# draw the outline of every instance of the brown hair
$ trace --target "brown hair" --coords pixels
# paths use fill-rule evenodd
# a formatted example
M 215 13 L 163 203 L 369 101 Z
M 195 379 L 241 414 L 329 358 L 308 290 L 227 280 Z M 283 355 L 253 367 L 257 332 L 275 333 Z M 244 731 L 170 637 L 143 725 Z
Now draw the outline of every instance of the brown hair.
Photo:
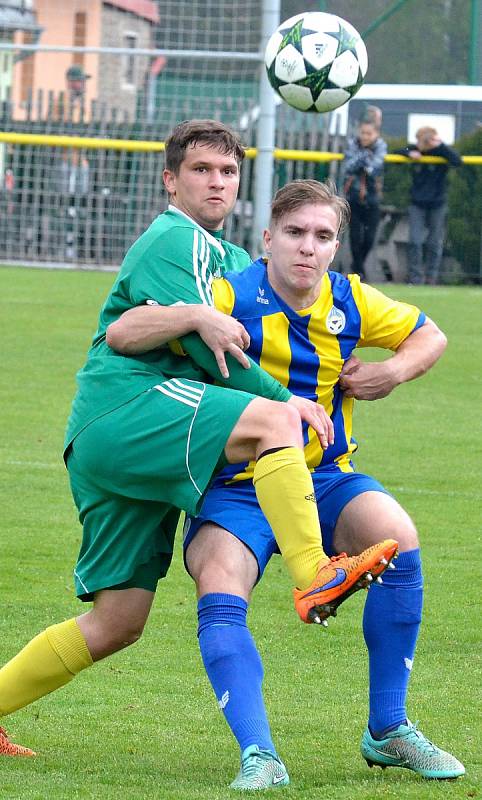
M 239 166 L 243 160 L 245 155 L 244 148 L 235 132 L 225 124 L 214 120 L 186 120 L 175 127 L 166 141 L 165 152 L 165 168 L 177 175 L 186 153 L 187 147 L 200 143 L 210 146 L 227 155 L 233 155 Z
M 287 214 L 297 210 L 301 207 L 308 204 L 317 204 L 328 205 L 337 213 L 340 233 L 350 220 L 350 208 L 348 202 L 337 194 L 335 184 L 330 180 L 324 183 L 314 180 L 306 179 L 292 181 L 277 191 L 271 206 L 271 224 L 276 225 Z

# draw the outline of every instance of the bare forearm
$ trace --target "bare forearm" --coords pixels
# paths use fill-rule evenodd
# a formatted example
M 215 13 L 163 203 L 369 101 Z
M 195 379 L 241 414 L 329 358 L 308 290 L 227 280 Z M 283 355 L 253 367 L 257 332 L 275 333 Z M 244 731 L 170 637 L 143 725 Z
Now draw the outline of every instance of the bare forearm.
M 359 400 L 376 400 L 388 396 L 398 385 L 414 379 L 426 373 L 440 357 L 445 349 L 447 341 L 445 336 L 431 320 L 427 319 L 423 326 L 409 336 L 399 347 L 393 356 L 381 362 L 364 362 L 353 355 L 344 365 L 340 374 L 340 386 L 347 397 L 353 397 Z
M 113 349 L 127 355 L 137 354 L 147 352 L 188 333 L 197 330 L 197 320 L 200 307 L 195 305 L 164 306 L 147 305 L 136 307 L 127 311 L 115 322 L 108 327 L 106 333 L 107 344 Z
M 394 381 L 394 386 L 414 379 L 423 375 L 436 363 L 443 353 L 447 344 L 447 339 L 443 333 L 432 320 L 427 319 L 423 326 L 411 334 L 400 346 L 395 354 L 386 363 L 390 365 Z

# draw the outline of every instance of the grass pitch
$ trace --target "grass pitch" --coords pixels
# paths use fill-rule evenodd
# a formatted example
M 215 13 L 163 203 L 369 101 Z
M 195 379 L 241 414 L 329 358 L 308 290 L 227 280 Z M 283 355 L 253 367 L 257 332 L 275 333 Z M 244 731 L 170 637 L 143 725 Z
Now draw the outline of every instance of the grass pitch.
M 457 755 L 466 765 L 467 777 L 452 783 L 429 782 L 403 770 L 368 769 L 358 750 L 367 711 L 367 663 L 360 625 L 363 597 L 355 596 L 326 631 L 300 625 L 291 607 L 290 584 L 280 559 L 273 559 L 252 603 L 249 620 L 265 663 L 265 693 L 276 744 L 288 767 L 293 784 L 279 795 L 304 800 L 363 800 L 367 798 L 465 798 L 478 796 L 480 744 L 480 612 L 476 613 L 480 586 L 481 446 L 480 404 L 482 385 L 480 364 L 482 291 L 476 288 L 424 288 L 387 286 L 387 293 L 420 305 L 448 334 L 449 347 L 441 362 L 424 378 L 401 387 L 390 397 L 376 403 L 358 403 L 354 432 L 360 444 L 356 465 L 380 478 L 415 518 L 422 541 L 426 590 L 425 613 L 409 694 L 409 713 L 427 735 Z M 226 788 L 238 769 L 238 749 L 214 701 L 197 649 L 194 587 L 182 568 L 179 540 L 172 570 L 160 587 L 144 637 L 137 645 L 87 670 L 68 686 L 2 721 L 14 739 L 39 751 L 37 759 L 0 759 L 0 797 L 9 800 L 153 800 L 176 799 L 216 800 L 235 796 Z M 0 470 L 2 481 L 0 544 L 0 664 L 7 660 L 39 630 L 81 611 L 73 595 L 71 572 L 81 538 L 61 458 L 63 431 L 74 390 L 74 374 L 81 365 L 96 325 L 98 310 L 112 283 L 112 274 L 4 268 L 0 269 L 2 342 Z

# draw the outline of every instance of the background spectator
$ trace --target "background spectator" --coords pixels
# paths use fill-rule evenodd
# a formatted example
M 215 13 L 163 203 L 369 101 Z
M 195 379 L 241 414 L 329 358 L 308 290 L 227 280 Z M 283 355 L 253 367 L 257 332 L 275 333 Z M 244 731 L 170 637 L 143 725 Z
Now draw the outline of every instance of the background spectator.
M 447 211 L 447 175 L 449 166 L 459 166 L 462 162 L 461 157 L 450 147 L 443 143 L 435 128 L 426 126 L 419 129 L 416 133 L 416 143 L 396 151 L 417 161 L 423 156 L 439 156 L 446 159 L 447 163 L 436 164 L 428 163 L 418 163 L 413 166 L 411 193 L 411 203 L 409 207 L 409 265 L 408 282 L 415 284 L 427 283 L 433 285 L 438 284 L 445 236 L 445 227 Z M 426 251 L 425 261 L 423 250 L 424 242 Z
M 52 218 L 52 232 L 56 239 L 58 251 L 62 253 L 65 260 L 69 261 L 87 257 L 87 247 L 88 203 L 90 187 L 90 169 L 88 160 L 81 151 L 73 149 L 64 151 L 56 160 L 52 168 L 50 179 L 50 183 L 52 194 L 51 206 Z
M 380 135 L 381 112 L 378 108 L 369 106 L 359 124 L 356 137 L 348 140 L 343 166 L 344 193 L 351 207 L 350 236 L 350 244 L 352 259 L 351 272 L 359 274 L 362 279 L 366 279 L 365 266 L 366 259 L 373 246 L 380 217 L 380 203 L 382 191 L 384 160 L 387 150 L 387 145 Z
M 80 65 L 73 65 L 66 71 L 66 79 L 67 89 L 71 100 L 81 99 L 85 94 L 86 88 L 86 82 L 91 76 L 86 74 Z

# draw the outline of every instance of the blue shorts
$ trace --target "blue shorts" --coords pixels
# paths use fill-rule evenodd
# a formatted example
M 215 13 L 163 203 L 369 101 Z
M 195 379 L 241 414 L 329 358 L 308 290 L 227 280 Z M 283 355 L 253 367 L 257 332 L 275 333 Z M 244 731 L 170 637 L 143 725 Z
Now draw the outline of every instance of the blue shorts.
M 188 546 L 204 522 L 212 522 L 227 530 L 245 544 L 253 553 L 258 563 L 259 579 L 272 555 L 280 552 L 267 520 L 259 506 L 252 480 L 243 480 L 231 485 L 211 488 L 206 495 L 198 517 L 187 516 L 184 531 L 184 555 Z M 346 473 L 333 466 L 312 474 L 315 489 L 324 549 L 328 556 L 336 555 L 333 545 L 334 532 L 339 515 L 347 503 L 356 496 L 368 491 L 376 491 L 390 494 L 376 479 L 361 473 L 353 472 Z

